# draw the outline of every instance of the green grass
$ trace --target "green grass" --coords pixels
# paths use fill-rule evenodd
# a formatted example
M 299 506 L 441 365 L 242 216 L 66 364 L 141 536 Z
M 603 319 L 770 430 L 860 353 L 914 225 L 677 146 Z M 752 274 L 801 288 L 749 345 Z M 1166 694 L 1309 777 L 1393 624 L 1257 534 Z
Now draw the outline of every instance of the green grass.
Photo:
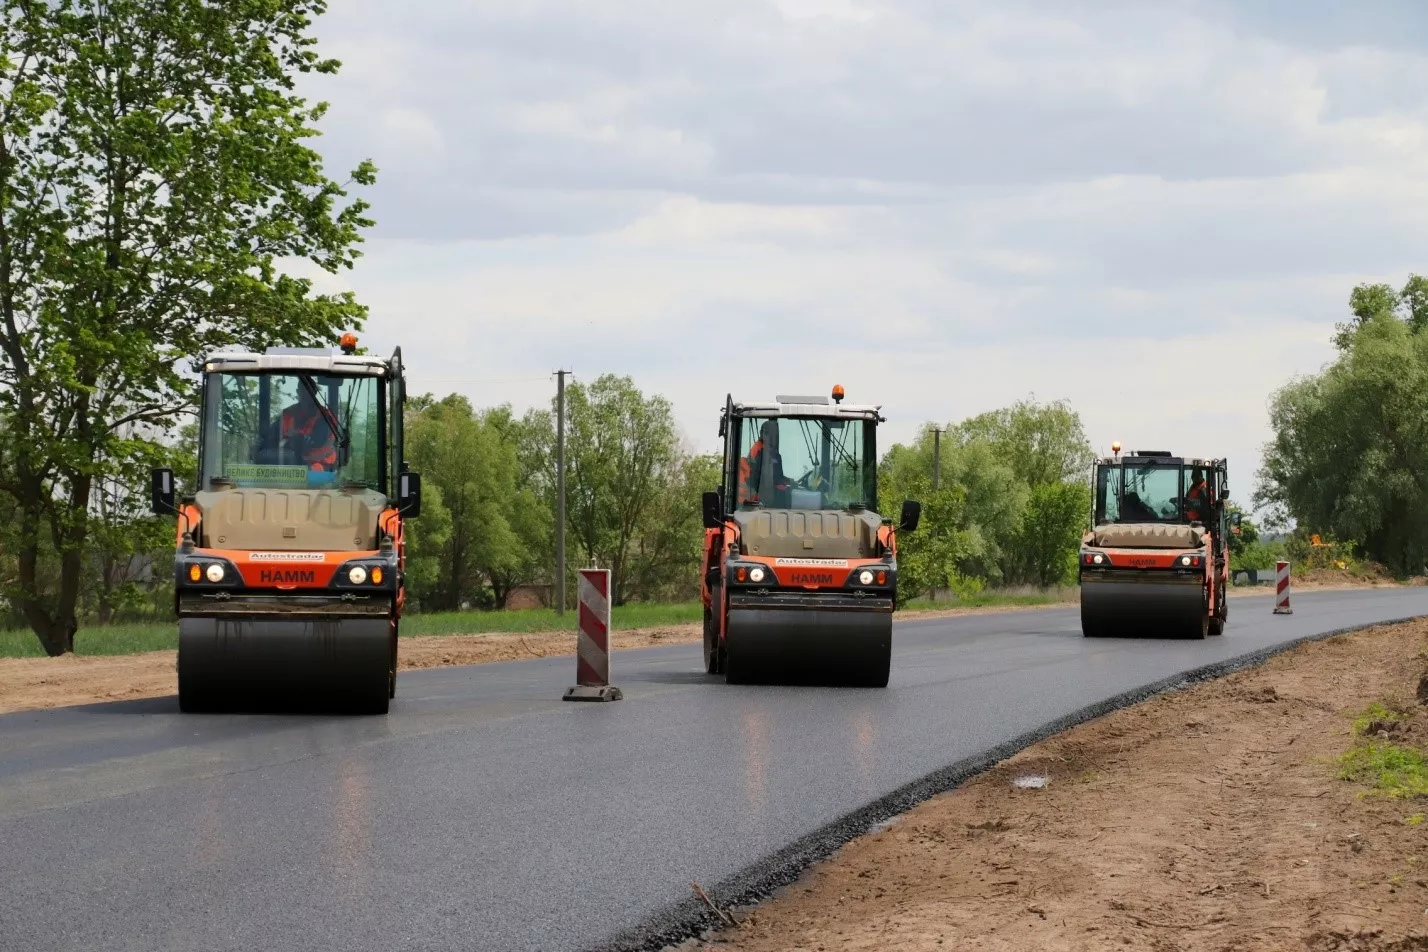
M 561 618 L 551 608 L 530 610 L 417 614 L 404 617 L 401 627 L 402 636 L 474 634 L 501 632 L 530 633 L 575 631 L 578 615 L 573 610 Z M 177 648 L 177 623 L 169 623 L 82 627 L 76 637 L 76 655 L 116 655 Z M 613 608 L 612 624 L 617 629 L 643 628 L 696 622 L 702 619 L 702 605 L 698 602 L 668 604 L 632 604 Z M 44 653 L 36 636 L 29 629 L 0 631 L 0 657 L 42 657 Z
M 177 648 L 177 623 L 150 623 L 81 628 L 76 637 L 76 655 L 118 655 Z M 27 629 L 14 630 L 0 630 L 0 657 L 43 657 L 44 653 L 35 634 Z
M 1408 713 L 1396 707 L 1391 708 L 1380 702 L 1375 702 L 1354 717 L 1353 728 L 1356 734 L 1363 735 L 1369 733 L 1370 726 L 1396 724 L 1408 719 Z
M 1357 745 L 1340 758 L 1340 779 L 1368 784 L 1371 792 L 1393 799 L 1406 799 L 1428 796 L 1428 759 L 1420 752 L 1411 748 L 1384 742 Z

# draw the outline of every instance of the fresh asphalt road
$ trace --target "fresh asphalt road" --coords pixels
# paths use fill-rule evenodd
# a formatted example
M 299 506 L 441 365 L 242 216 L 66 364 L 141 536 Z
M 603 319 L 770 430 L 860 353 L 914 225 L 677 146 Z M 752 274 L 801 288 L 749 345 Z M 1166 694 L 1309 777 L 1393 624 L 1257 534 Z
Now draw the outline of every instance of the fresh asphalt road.
M 570 658 L 404 673 L 389 717 L 181 716 L 172 698 L 5 715 L 0 726 L 0 950 L 460 950 L 574 950 L 591 945 L 690 895 L 690 881 L 713 884 L 900 786 L 1098 701 L 1196 667 L 1323 631 L 1428 614 L 1428 588 L 1297 594 L 1293 616 L 1273 616 L 1268 597 L 1235 599 L 1226 636 L 1205 641 L 1085 640 L 1074 609 L 903 621 L 895 631 L 892 682 L 886 690 L 732 687 L 702 674 L 697 644 L 619 653 L 613 669 L 626 700 L 612 704 L 561 704 L 575 664 Z

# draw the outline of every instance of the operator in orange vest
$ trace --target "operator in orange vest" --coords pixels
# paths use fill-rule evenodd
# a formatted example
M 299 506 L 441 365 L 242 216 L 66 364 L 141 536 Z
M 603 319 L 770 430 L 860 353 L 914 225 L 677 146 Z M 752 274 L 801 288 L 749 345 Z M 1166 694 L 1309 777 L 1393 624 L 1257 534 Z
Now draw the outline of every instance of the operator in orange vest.
M 300 387 L 297 402 L 283 410 L 279 420 L 275 422 L 277 443 L 286 445 L 310 471 L 329 472 L 337 470 L 339 460 L 336 444 L 336 428 L 330 412 L 319 406 L 312 393 L 305 387 Z
M 759 492 L 765 453 L 771 453 L 774 477 L 774 492 L 785 491 L 789 488 L 782 469 L 781 456 L 778 451 L 778 420 L 767 420 L 762 425 L 759 438 L 752 446 L 747 457 L 739 459 L 738 504 L 761 504 Z
M 1191 485 L 1186 493 L 1184 501 L 1185 514 L 1188 521 L 1202 521 L 1202 511 L 1208 500 L 1208 488 L 1206 484 L 1204 471 L 1200 469 L 1195 469 L 1192 474 Z

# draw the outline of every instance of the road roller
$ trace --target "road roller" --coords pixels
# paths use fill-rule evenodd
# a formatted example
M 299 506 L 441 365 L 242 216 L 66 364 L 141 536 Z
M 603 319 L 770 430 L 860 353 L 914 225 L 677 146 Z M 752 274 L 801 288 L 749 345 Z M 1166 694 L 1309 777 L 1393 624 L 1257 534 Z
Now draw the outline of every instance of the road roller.
M 197 481 L 191 494 L 178 498 L 172 469 L 153 470 L 151 491 L 154 512 L 176 515 L 175 608 L 179 623 L 178 678 L 180 708 L 185 712 L 224 710 L 293 710 L 385 714 L 396 691 L 398 628 L 404 603 L 404 521 L 420 515 L 420 475 L 407 469 L 403 456 L 404 372 L 399 348 L 389 359 L 358 353 L 356 335 L 344 334 L 337 349 L 275 347 L 262 353 L 217 351 L 202 364 Z
M 829 397 L 779 396 L 772 403 L 742 404 L 727 396 L 719 431 L 724 443 L 722 486 L 703 495 L 705 538 L 702 585 L 705 665 L 709 674 L 723 675 L 728 683 L 771 683 L 882 687 L 888 685 L 897 577 L 897 532 L 914 530 L 920 518 L 920 503 L 906 500 L 896 522 L 878 515 L 876 429 L 884 419 L 879 406 L 845 404 L 841 385 Z
M 1121 455 L 1119 442 L 1112 445 L 1113 456 L 1096 460 L 1092 473 L 1093 497 L 1092 528 L 1084 535 L 1078 558 L 1082 630 L 1085 637 L 1139 636 L 1203 638 L 1222 634 L 1228 617 L 1226 590 L 1229 579 L 1228 533 L 1237 528 L 1239 514 L 1228 515 L 1227 465 L 1225 459 L 1182 458 L 1163 451 L 1144 451 Z

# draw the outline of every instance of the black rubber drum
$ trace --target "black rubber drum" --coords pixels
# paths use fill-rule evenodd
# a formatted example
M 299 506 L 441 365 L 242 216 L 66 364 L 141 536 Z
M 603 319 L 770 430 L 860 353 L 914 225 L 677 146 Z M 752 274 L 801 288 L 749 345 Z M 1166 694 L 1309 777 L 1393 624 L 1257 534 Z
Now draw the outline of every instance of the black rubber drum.
M 1203 582 L 1197 578 L 1182 580 L 1141 579 L 1130 580 L 1083 579 L 1080 590 L 1083 633 L 1089 637 L 1143 637 L 1204 638 L 1209 628 Z
M 892 611 L 826 610 L 807 608 L 730 608 L 726 638 L 728 653 L 726 676 L 728 683 L 764 683 L 886 687 L 889 678 L 892 632 Z
M 291 710 L 355 713 L 386 713 L 393 656 L 390 621 L 386 618 L 291 619 L 186 617 L 180 620 L 178 667 L 180 706 L 185 711 L 237 710 L 254 711 Z

